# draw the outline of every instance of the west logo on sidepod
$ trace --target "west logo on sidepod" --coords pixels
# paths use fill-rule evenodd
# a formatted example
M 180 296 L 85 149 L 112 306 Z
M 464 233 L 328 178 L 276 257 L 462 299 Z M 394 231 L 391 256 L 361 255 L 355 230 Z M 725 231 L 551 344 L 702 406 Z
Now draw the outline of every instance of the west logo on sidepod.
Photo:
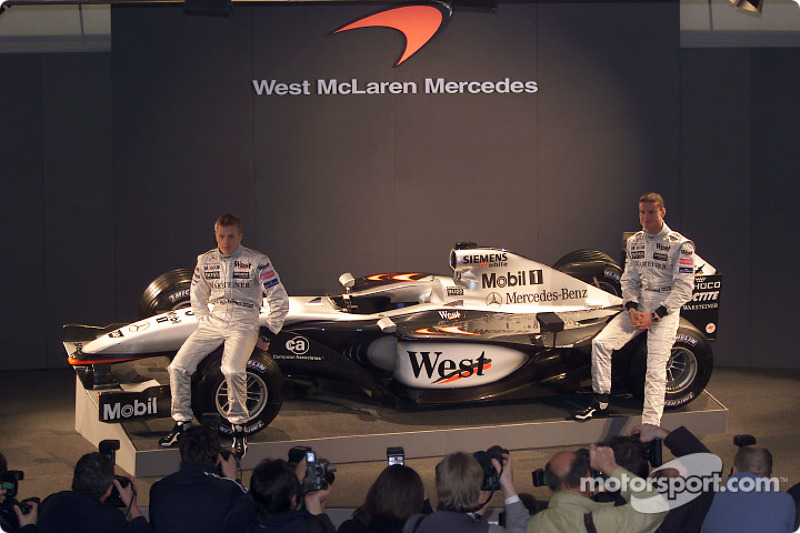
M 424 5 L 414 5 L 395 8 L 377 13 L 358 20 L 334 31 L 333 34 L 354 29 L 377 27 L 383 27 L 393 29 L 402 33 L 406 41 L 404 51 L 394 66 L 398 66 L 408 59 L 428 43 L 441 27 L 444 21 L 443 11 L 437 7 Z M 448 17 L 451 12 L 447 11 Z

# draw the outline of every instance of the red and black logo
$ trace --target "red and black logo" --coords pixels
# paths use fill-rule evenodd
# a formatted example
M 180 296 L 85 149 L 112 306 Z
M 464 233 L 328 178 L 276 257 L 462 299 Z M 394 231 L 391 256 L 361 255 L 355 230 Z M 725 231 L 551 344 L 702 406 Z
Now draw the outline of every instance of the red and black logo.
M 333 32 L 333 34 L 355 29 L 378 27 L 394 29 L 402 34 L 405 38 L 405 45 L 404 50 L 395 64 L 397 66 L 406 61 L 430 41 L 443 25 L 446 19 L 452 13 L 439 4 L 435 5 L 414 5 L 388 9 L 363 18 L 344 26 Z

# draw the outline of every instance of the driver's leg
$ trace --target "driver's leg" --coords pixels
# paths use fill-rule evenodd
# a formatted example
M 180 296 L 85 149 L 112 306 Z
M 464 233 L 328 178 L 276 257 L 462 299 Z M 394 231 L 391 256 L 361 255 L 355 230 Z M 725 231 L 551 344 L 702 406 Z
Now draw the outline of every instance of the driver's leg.
M 592 341 L 592 382 L 594 394 L 608 395 L 611 391 L 612 359 L 613 350 L 618 350 L 642 331 L 632 326 L 629 312 L 622 312 L 612 319 L 609 323 Z
M 648 351 L 644 393 L 644 401 L 642 417 L 642 423 L 651 424 L 659 426 L 663 412 L 666 388 L 667 364 L 674 344 L 678 326 L 679 317 L 678 313 L 672 313 L 664 317 L 651 327 L 648 334 L 647 347 Z

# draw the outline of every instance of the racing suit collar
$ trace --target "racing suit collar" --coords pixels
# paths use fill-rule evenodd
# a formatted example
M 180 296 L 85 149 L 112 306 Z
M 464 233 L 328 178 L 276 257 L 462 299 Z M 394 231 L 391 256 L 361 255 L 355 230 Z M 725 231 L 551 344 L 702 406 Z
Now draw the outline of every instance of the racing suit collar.
M 664 238 L 667 234 L 671 232 L 671 230 L 665 221 L 660 232 L 656 234 L 650 234 L 642 230 L 647 239 L 651 239 L 653 240 L 660 239 Z
M 217 249 L 219 253 L 219 255 L 221 259 L 226 259 L 235 258 L 242 254 L 242 247 L 240 244 L 234 251 L 229 254 L 223 254 L 219 248 Z

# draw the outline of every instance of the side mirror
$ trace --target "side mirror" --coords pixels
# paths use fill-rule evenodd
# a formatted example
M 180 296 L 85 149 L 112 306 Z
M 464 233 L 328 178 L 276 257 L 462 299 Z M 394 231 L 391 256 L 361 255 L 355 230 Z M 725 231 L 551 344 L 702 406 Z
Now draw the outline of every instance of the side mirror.
M 397 325 L 389 318 L 384 317 L 378 320 L 377 324 L 383 333 L 392 333 L 396 331 Z
M 349 291 L 355 284 L 355 278 L 351 273 L 347 272 L 342 274 L 339 278 L 339 282 L 345 289 Z

